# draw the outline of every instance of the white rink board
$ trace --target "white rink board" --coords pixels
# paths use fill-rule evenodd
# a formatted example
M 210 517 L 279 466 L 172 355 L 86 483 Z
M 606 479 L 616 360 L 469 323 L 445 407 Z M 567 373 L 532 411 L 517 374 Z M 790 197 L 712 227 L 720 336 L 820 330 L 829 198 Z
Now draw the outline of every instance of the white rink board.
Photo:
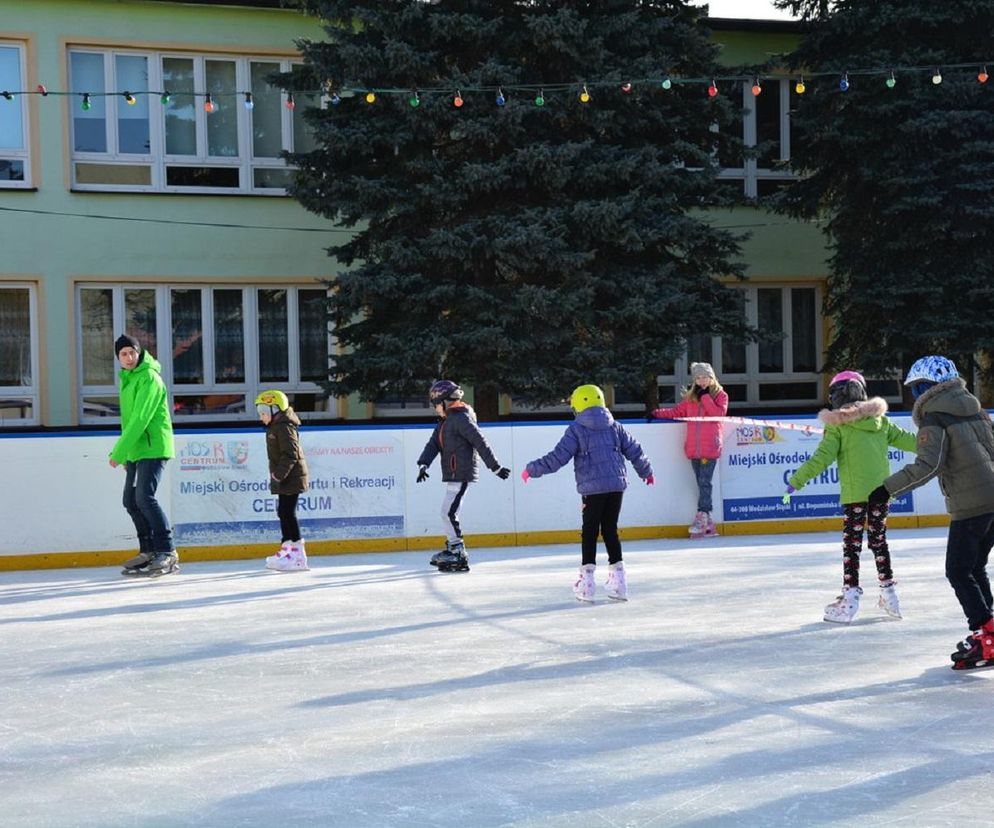
M 7 484 L 0 502 L 0 555 L 64 552 L 127 550 L 133 546 L 133 526 L 121 505 L 123 470 L 110 468 L 106 458 L 117 436 L 113 433 L 0 434 L 0 454 Z M 301 436 L 315 479 L 327 487 L 306 493 L 312 507 L 299 513 L 308 539 L 440 536 L 441 473 L 437 459 L 426 482 L 416 485 L 416 460 L 430 436 L 431 425 L 398 427 L 368 426 L 302 427 Z M 189 545 L 226 545 L 258 542 L 273 535 L 276 500 L 261 490 L 266 474 L 264 434 L 260 428 L 216 431 L 177 431 L 178 457 L 168 464 L 159 492 L 161 504 L 176 527 L 196 527 L 200 534 Z M 503 482 L 481 464 L 480 481 L 469 490 L 460 516 L 465 534 L 516 533 L 578 529 L 581 509 L 571 466 L 523 485 L 519 475 L 527 462 L 551 451 L 569 423 L 565 422 L 482 426 L 499 461 L 512 469 L 512 477 Z M 657 485 L 647 488 L 629 467 L 629 483 L 621 518 L 622 527 L 680 526 L 689 522 L 697 503 L 692 469 L 682 450 L 686 424 L 667 422 L 622 421 L 652 460 Z M 723 514 L 723 490 L 754 493 L 756 497 L 778 498 L 783 491 L 783 477 L 793 469 L 728 467 L 725 462 L 737 439 L 734 425 L 725 425 L 726 452 L 714 478 L 715 518 Z M 912 515 L 943 515 L 944 503 L 935 481 L 914 492 Z M 195 442 L 210 446 L 218 467 L 192 471 L 182 452 Z M 785 449 L 802 446 L 798 431 L 780 429 L 777 445 Z M 222 490 L 197 494 L 190 481 L 218 484 Z M 257 490 L 231 491 L 240 479 Z M 910 417 L 897 415 L 893 419 L 910 430 Z M 798 423 L 812 424 L 812 418 L 795 418 Z M 342 480 L 373 482 L 353 486 Z M 809 450 L 817 443 L 803 442 Z

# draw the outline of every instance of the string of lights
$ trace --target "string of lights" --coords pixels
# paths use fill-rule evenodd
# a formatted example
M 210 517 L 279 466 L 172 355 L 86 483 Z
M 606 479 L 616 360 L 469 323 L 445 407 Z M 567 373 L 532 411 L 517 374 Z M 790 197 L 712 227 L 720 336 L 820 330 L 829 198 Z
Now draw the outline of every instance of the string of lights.
M 450 96 L 453 107 L 462 108 L 468 95 L 491 95 L 496 106 L 504 106 L 512 95 L 522 95 L 531 98 L 535 106 L 545 106 L 548 94 L 575 94 L 581 103 L 591 103 L 596 97 L 591 91 L 614 90 L 627 95 L 641 87 L 666 91 L 678 86 L 704 86 L 708 96 L 715 97 L 735 84 L 749 83 L 753 95 L 760 96 L 765 82 L 790 81 L 796 94 L 805 94 L 809 81 L 830 78 L 840 92 L 848 92 L 858 79 L 883 78 L 884 85 L 891 90 L 897 86 L 899 76 L 926 75 L 936 87 L 943 84 L 943 70 L 959 79 L 968 77 L 984 85 L 989 77 L 987 66 L 993 60 L 945 65 L 913 66 L 796 72 L 769 72 L 754 74 L 729 74 L 699 77 L 687 77 L 671 74 L 627 80 L 600 80 L 579 82 L 446 86 L 420 88 L 400 87 L 336 86 L 329 82 L 320 89 L 297 91 L 298 95 L 319 96 L 330 105 L 337 106 L 345 99 L 357 98 L 374 105 L 380 96 L 406 96 L 411 107 L 419 107 L 423 97 Z M 240 99 L 246 109 L 251 110 L 255 107 L 255 94 L 251 91 L 214 92 L 157 90 L 85 91 L 54 91 L 39 83 L 35 90 L 0 90 L 0 97 L 10 102 L 19 96 L 78 97 L 82 111 L 91 110 L 95 98 L 121 98 L 129 105 L 135 105 L 140 97 L 157 98 L 165 107 L 182 98 L 203 99 L 203 109 L 210 115 L 222 105 L 218 101 L 230 98 Z M 283 90 L 284 105 L 292 111 L 296 105 L 294 92 Z

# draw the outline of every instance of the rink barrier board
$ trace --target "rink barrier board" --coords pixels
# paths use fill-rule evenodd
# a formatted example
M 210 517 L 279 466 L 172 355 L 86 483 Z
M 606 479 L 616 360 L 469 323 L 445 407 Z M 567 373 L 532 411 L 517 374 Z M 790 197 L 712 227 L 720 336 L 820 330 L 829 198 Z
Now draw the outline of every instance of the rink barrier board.
M 0 556 L 0 571 L 7 571 L 119 566 L 132 552 L 106 551 L 42 553 Z M 307 541 L 308 557 L 317 557 L 369 553 L 385 553 L 409 551 L 434 551 L 443 547 L 444 537 L 425 536 L 416 538 L 382 538 L 378 539 Z M 839 517 L 772 521 L 730 522 L 716 525 L 719 535 L 738 536 L 765 534 L 800 534 L 839 530 Z M 573 529 L 533 532 L 466 535 L 468 549 L 543 545 L 578 544 L 580 531 L 579 527 Z M 262 559 L 274 552 L 274 544 L 238 544 L 240 545 L 185 547 L 179 551 L 183 563 Z M 623 541 L 687 538 L 686 526 L 623 527 L 618 532 Z M 948 526 L 949 522 L 947 514 L 889 518 L 888 527 L 894 529 Z

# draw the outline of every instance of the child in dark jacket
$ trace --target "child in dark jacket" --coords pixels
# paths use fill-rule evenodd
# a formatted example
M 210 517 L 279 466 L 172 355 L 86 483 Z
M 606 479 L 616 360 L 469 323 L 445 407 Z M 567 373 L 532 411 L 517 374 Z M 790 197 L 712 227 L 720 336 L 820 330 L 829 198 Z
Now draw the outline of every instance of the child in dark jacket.
M 445 548 L 431 558 L 430 563 L 441 571 L 469 571 L 469 566 L 458 516 L 469 483 L 478 481 L 477 453 L 488 467 L 504 481 L 509 477 L 510 469 L 501 466 L 477 424 L 475 411 L 462 400 L 464 392 L 457 384 L 449 380 L 441 380 L 434 383 L 429 390 L 429 401 L 440 418 L 417 462 L 419 471 L 416 482 L 421 483 L 429 477 L 427 470 L 437 454 L 441 453 L 442 478 L 446 486 L 441 509 L 441 515 L 446 539 Z
M 277 496 L 277 513 L 280 524 L 282 540 L 281 549 L 275 554 L 266 558 L 266 568 L 282 572 L 308 570 L 305 546 L 296 514 L 299 495 L 309 489 L 308 469 L 299 440 L 300 419 L 290 405 L 286 394 L 278 390 L 269 390 L 259 394 L 255 401 L 257 412 L 266 429 L 266 443 L 270 477 L 270 491 Z
M 573 590 L 578 601 L 593 602 L 595 594 L 596 547 L 598 534 L 603 537 L 608 556 L 609 570 L 605 586 L 608 597 L 620 601 L 627 601 L 627 583 L 618 531 L 618 524 L 624 491 L 627 487 L 625 458 L 630 461 L 639 476 L 650 486 L 654 483 L 652 467 L 638 442 L 616 421 L 606 407 L 603 392 L 596 385 L 583 385 L 574 390 L 570 403 L 577 417 L 550 453 L 528 463 L 521 476 L 526 484 L 530 478 L 556 472 L 572 459 L 577 488 L 582 502 L 581 569 Z

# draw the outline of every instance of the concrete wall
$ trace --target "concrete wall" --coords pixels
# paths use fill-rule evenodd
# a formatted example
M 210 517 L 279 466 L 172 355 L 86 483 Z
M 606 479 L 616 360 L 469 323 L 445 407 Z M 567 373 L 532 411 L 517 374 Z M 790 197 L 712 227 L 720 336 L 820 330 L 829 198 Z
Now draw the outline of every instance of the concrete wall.
M 133 525 L 120 504 L 123 470 L 110 468 L 106 458 L 117 435 L 84 433 L 0 435 L 0 449 L 7 486 L 0 502 L 0 568 L 81 565 L 117 562 L 135 546 Z M 443 486 L 437 461 L 427 482 L 415 484 L 416 460 L 430 434 L 430 425 L 402 427 L 304 427 L 301 438 L 312 473 L 312 489 L 302 497 L 299 515 L 310 553 L 327 553 L 436 547 L 442 534 L 439 512 Z M 181 552 L 186 560 L 253 557 L 279 544 L 274 498 L 269 495 L 263 431 L 255 430 L 182 431 L 177 434 L 177 458 L 168 464 L 159 498 L 175 526 Z M 780 427 L 730 422 L 725 427 L 725 450 L 715 477 L 715 517 L 723 534 L 838 529 L 838 483 L 833 469 L 795 495 L 789 507 L 780 503 L 785 478 L 816 448 L 820 435 L 802 430 L 817 423 L 812 418 L 779 419 Z M 564 432 L 566 423 L 484 426 L 484 431 L 499 460 L 513 470 L 512 478 L 503 482 L 485 468 L 467 496 L 460 518 L 470 546 L 577 541 L 581 514 L 571 466 L 523 485 L 518 475 L 528 461 L 549 452 Z M 620 522 L 626 537 L 683 537 L 696 509 L 696 486 L 682 447 L 686 426 L 680 422 L 625 422 L 652 461 L 657 484 L 647 488 L 632 472 Z M 941 522 L 946 512 L 935 480 L 893 506 L 891 526 Z M 914 460 L 912 456 L 896 451 L 891 460 L 894 469 Z M 894 421 L 910 430 L 909 417 L 897 416 Z

